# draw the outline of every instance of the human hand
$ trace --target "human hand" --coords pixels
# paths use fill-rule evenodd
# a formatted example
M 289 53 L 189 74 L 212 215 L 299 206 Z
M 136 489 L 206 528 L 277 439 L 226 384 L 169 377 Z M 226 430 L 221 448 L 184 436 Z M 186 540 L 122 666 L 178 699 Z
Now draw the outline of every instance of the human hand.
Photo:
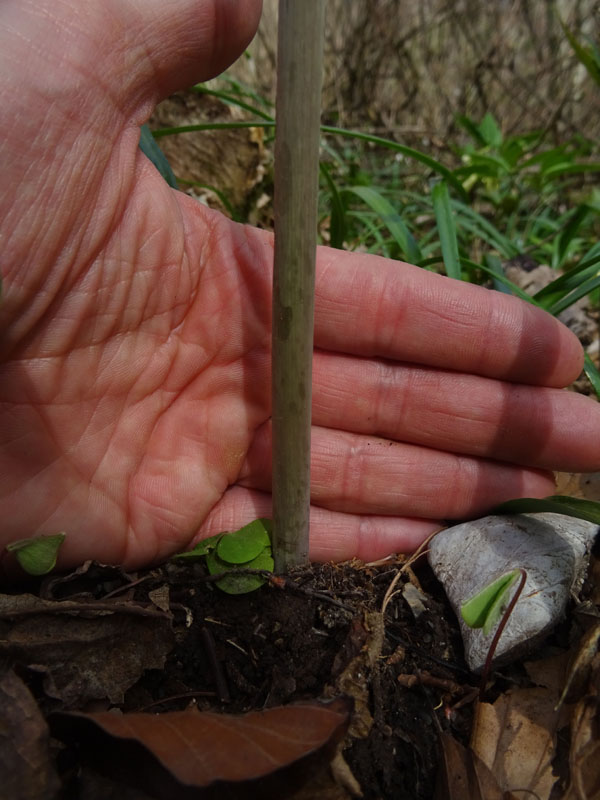
M 272 237 L 266 232 L 235 224 L 169 188 L 138 149 L 139 128 L 161 97 L 219 72 L 244 48 L 258 23 L 260 0 L 191 0 L 100 3 L 89 0 L 39 0 L 35 3 L 7 2 L 0 9 L 1 224 L 4 295 L 0 311 L 0 492 L 3 514 L 0 546 L 16 538 L 65 530 L 68 535 L 60 555 L 63 567 L 91 558 L 133 567 L 159 560 L 212 533 L 233 528 L 270 511 L 270 339 Z M 545 496 L 554 490 L 549 469 L 598 470 L 599 405 L 560 390 L 580 373 L 583 353 L 574 336 L 551 317 L 516 299 L 434 275 L 409 265 L 322 248 L 318 255 L 314 365 L 311 554 L 314 559 L 376 558 L 390 552 L 411 550 L 443 520 L 482 513 L 495 503 L 517 496 Z

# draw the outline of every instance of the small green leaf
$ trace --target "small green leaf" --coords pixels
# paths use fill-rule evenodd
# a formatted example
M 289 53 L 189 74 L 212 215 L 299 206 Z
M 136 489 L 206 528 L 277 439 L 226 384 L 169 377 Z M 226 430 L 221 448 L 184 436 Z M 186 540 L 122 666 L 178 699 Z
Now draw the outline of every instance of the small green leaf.
M 262 570 L 272 572 L 274 568 L 274 563 L 270 547 L 266 547 L 256 558 L 240 567 L 236 567 L 220 559 L 213 550 L 207 556 L 207 564 L 210 574 L 214 575 L 222 573 L 228 573 L 222 578 L 216 582 L 217 587 L 229 594 L 244 594 L 255 590 L 265 583 L 265 578 L 260 575 L 246 574 L 244 570 Z
M 538 513 L 545 512 L 562 514 L 600 524 L 600 502 L 558 495 L 542 499 L 532 498 L 521 498 L 508 501 L 494 508 L 490 513 L 495 514 L 507 514 Z
M 483 628 L 483 632 L 487 635 L 500 618 L 507 597 L 508 591 L 520 574 L 520 570 L 516 569 L 511 572 L 504 574 L 488 585 L 461 606 L 461 615 L 466 624 L 472 628 Z
M 502 144 L 503 138 L 502 133 L 495 119 L 491 113 L 487 112 L 486 113 L 478 127 L 481 136 L 488 146 L 498 147 Z
M 265 548 L 271 545 L 270 535 L 271 527 L 271 521 L 266 519 L 258 519 L 236 531 L 225 535 L 218 542 L 216 551 L 220 559 L 229 564 L 246 564 L 257 557 Z
M 49 573 L 54 567 L 56 563 L 58 552 L 67 534 L 62 532 L 57 534 L 30 538 L 16 541 L 6 545 L 6 550 L 14 554 L 22 568 L 31 575 L 40 576 Z
M 198 542 L 192 550 L 187 551 L 175 554 L 171 558 L 172 560 L 177 559 L 195 559 L 207 556 L 217 545 L 220 539 L 224 534 L 220 533 Z

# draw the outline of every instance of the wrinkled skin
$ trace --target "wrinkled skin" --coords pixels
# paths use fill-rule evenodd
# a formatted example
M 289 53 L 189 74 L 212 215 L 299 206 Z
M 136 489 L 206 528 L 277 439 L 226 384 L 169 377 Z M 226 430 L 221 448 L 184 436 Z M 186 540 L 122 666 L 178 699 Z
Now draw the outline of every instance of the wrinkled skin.
M 243 50 L 255 31 L 260 12 L 259 0 L 5 0 L 0 7 L 1 227 L 3 290 L 0 365 L 0 494 L 3 513 L 0 544 L 35 534 L 68 531 L 60 562 L 64 567 L 92 558 L 133 567 L 159 560 L 203 537 L 270 513 L 270 338 L 272 238 L 268 233 L 235 224 L 168 187 L 138 149 L 139 128 L 160 98 L 220 72 Z M 582 351 L 576 339 L 555 320 L 521 301 L 427 273 L 409 265 L 322 248 L 318 255 L 314 371 L 311 556 L 316 559 L 372 558 L 414 548 L 445 519 L 480 514 L 495 503 L 518 495 L 543 496 L 554 492 L 550 469 L 593 470 L 600 469 L 598 405 L 562 390 L 582 369 Z

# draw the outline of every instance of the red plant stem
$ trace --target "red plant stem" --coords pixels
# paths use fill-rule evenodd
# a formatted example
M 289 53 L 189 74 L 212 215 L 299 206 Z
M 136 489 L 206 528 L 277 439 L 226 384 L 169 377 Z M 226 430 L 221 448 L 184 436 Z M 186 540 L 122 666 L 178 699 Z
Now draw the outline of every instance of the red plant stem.
M 497 628 L 489 647 L 482 675 L 479 693 L 479 701 L 483 702 L 485 690 L 491 669 L 492 661 L 500 639 L 509 618 L 524 588 L 528 574 L 524 568 L 520 568 L 521 579 L 507 607 Z

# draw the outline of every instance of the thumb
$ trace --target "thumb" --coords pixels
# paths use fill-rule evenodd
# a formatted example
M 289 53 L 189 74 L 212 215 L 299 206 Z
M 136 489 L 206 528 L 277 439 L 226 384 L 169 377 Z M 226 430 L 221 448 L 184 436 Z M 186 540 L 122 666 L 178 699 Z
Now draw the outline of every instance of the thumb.
M 243 51 L 255 34 L 262 8 L 262 0 L 155 0 L 126 3 L 124 9 L 119 8 L 117 16 L 129 30 L 128 37 L 133 44 L 131 55 L 142 54 L 141 62 L 135 65 L 142 93 L 149 90 L 154 96 L 150 98 L 154 104 L 175 91 L 216 76 L 229 66 Z
M 0 3 L 0 160 L 3 165 L 3 186 L 0 192 L 0 235 L 10 244 L 3 249 L 4 301 L 0 307 L 0 325 L 6 335 L 8 320 L 18 319 L 26 310 L 29 316 L 5 341 L 21 338 L 45 310 L 66 275 L 77 278 L 71 266 L 95 254 L 117 215 L 121 213 L 135 174 L 139 128 L 159 100 L 176 90 L 216 75 L 241 53 L 256 31 L 261 11 L 260 0 L 18 0 Z M 46 287 L 51 269 L 53 278 L 52 291 Z
M 83 116 L 81 104 L 98 103 L 99 94 L 103 91 L 119 111 L 131 112 L 136 105 L 152 106 L 172 92 L 217 75 L 241 54 L 255 33 L 261 14 L 262 0 L 102 0 L 35 0 L 29 3 L 12 2 L 0 5 L 0 97 L 7 90 L 14 66 L 18 65 L 21 84 L 36 86 L 38 103 L 49 99 L 64 109 L 70 101 L 76 108 L 77 116 Z

